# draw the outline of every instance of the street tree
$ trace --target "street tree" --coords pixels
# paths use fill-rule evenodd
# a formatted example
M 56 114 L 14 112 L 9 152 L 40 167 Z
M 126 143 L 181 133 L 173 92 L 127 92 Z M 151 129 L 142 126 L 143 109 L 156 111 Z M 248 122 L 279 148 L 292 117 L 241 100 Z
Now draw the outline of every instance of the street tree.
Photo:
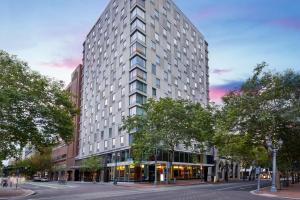
M 169 161 L 171 168 L 174 157 L 174 153 L 180 144 L 192 150 L 196 147 L 199 148 L 210 145 L 213 134 L 213 118 L 209 109 L 203 107 L 197 103 L 196 104 L 183 100 L 174 100 L 170 98 L 160 98 L 159 100 L 149 99 L 142 107 L 144 113 L 139 115 L 128 116 L 123 122 L 125 129 L 133 135 L 133 141 L 132 148 L 134 160 L 138 162 L 149 159 L 154 154 L 156 164 L 157 158 L 157 153 L 159 150 L 167 152 L 169 156 Z M 155 179 L 156 177 L 156 171 L 155 173 Z
M 294 140 L 300 137 L 300 121 L 299 117 L 300 109 L 300 74 L 291 70 L 286 70 L 285 72 L 277 73 L 265 70 L 267 63 L 261 63 L 255 68 L 252 76 L 243 83 L 240 90 L 231 92 L 223 98 L 224 105 L 221 111 L 221 122 L 219 126 L 229 137 L 241 139 L 242 144 L 248 145 L 250 151 L 263 147 L 267 151 L 267 138 L 271 139 L 274 145 L 281 139 L 283 141 L 283 147 L 279 150 L 279 154 L 285 154 L 284 159 L 290 158 L 290 163 L 300 160 L 298 147 L 300 146 L 300 140 Z M 288 146 L 291 144 L 295 145 L 292 147 Z
M 30 69 L 27 63 L 21 61 L 15 56 L 10 55 L 4 51 L 0 51 L 0 158 L 4 159 L 11 156 L 15 156 L 25 145 L 29 144 L 40 150 L 46 147 L 58 144 L 62 138 L 66 143 L 70 141 L 73 135 L 73 129 L 74 129 L 72 117 L 78 112 L 71 101 L 70 94 L 64 90 L 63 82 L 59 82 L 46 77 Z
M 15 163 L 14 167 L 13 167 L 15 171 L 19 171 L 25 175 L 31 177 L 32 177 L 38 173 L 39 173 L 43 176 L 45 176 L 45 174 L 50 172 L 53 168 L 52 157 L 51 158 L 52 153 L 52 149 L 50 148 L 45 148 L 38 152 L 37 152 L 28 158 L 21 160 L 17 160 Z
M 81 168 L 83 172 L 90 172 L 92 175 L 92 180 L 94 184 L 96 181 L 96 179 L 97 171 L 101 170 L 103 166 L 102 159 L 98 156 L 92 156 L 90 157 L 83 160 L 82 159 Z M 84 179 L 84 175 L 83 173 L 83 177 Z

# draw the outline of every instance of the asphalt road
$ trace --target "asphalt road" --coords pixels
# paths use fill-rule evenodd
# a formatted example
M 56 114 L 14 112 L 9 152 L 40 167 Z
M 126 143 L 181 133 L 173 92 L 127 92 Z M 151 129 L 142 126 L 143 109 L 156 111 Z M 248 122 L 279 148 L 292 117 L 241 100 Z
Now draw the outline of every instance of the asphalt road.
M 250 191 L 256 189 L 256 183 L 247 181 L 243 182 L 228 183 L 216 184 L 208 184 L 198 185 L 182 186 L 160 187 L 152 188 L 154 187 L 136 187 L 131 184 L 120 184 L 116 187 L 111 184 L 71 183 L 66 184 L 68 185 L 60 185 L 56 183 L 39 183 L 35 182 L 31 183 L 27 183 L 22 186 L 24 188 L 34 190 L 36 194 L 22 199 L 31 200 L 29 199 L 54 200 L 93 200 L 100 199 L 115 200 L 119 199 L 126 200 L 140 199 L 147 200 L 199 200 L 197 199 L 206 200 L 248 200 L 256 200 L 273 199 L 268 197 L 263 197 L 250 194 Z M 261 183 L 264 185 L 269 185 L 269 181 Z

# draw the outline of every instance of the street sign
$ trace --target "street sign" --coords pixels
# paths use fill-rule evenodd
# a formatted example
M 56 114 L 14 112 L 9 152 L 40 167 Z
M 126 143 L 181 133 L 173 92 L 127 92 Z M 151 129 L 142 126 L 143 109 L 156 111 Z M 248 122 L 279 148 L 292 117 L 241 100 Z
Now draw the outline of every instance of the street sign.
M 256 175 L 260 174 L 261 172 L 261 168 L 259 167 L 257 168 L 256 169 Z

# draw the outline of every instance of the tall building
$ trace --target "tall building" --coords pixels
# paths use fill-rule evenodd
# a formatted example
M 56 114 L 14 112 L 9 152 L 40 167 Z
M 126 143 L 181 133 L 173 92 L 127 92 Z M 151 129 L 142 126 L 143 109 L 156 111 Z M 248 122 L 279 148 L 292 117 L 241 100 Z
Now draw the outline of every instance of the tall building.
M 130 148 L 132 140 L 132 135 L 121 130 L 122 118 L 129 115 L 139 114 L 143 112 L 140 106 L 149 98 L 170 97 L 176 99 L 187 99 L 207 106 L 208 100 L 209 85 L 208 68 L 208 45 L 203 36 L 178 7 L 170 0 L 111 0 L 97 22 L 88 34 L 84 43 L 83 60 L 83 73 L 80 128 L 80 150 L 77 159 L 81 160 L 93 155 L 102 156 L 108 168 L 105 172 L 104 179 L 113 180 L 115 176 L 122 181 L 137 181 L 154 180 L 154 166 L 151 160 L 140 166 L 133 165 Z M 211 152 L 200 155 L 198 163 L 193 162 L 193 153 L 180 146 L 175 154 L 173 178 L 198 178 L 202 175 L 209 180 L 214 161 Z M 159 173 L 162 174 L 167 164 L 165 152 L 161 152 L 159 159 Z
M 72 141 L 68 144 L 63 142 L 52 150 L 52 160 L 54 164 L 54 171 L 52 175 L 52 179 L 56 180 L 60 178 L 65 178 L 68 180 L 79 180 L 79 169 L 75 165 L 75 158 L 78 154 L 79 150 L 79 123 L 80 117 L 81 116 L 77 115 L 73 117 L 74 123 L 74 133 Z M 78 65 L 71 75 L 71 81 L 68 85 L 66 89 L 68 91 L 72 94 L 71 99 L 77 109 L 80 109 L 80 105 L 81 101 L 80 99 L 81 91 L 82 65 Z

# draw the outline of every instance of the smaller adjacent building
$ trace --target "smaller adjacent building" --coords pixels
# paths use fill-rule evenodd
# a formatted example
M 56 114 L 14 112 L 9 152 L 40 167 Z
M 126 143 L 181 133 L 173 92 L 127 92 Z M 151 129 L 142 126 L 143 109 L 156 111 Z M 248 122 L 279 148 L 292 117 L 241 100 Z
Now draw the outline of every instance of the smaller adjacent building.
M 79 115 L 76 115 L 73 120 L 74 120 L 74 136 L 72 141 L 68 144 L 63 142 L 52 150 L 52 157 L 54 168 L 51 176 L 52 180 L 64 179 L 71 180 L 79 180 L 79 170 L 75 166 L 75 158 L 78 154 L 79 140 L 78 141 L 79 135 L 79 122 L 80 118 Z M 72 101 L 77 109 L 80 109 L 80 99 L 82 68 L 81 64 L 77 66 L 77 67 L 72 74 L 71 82 L 69 84 L 66 89 L 68 91 L 72 94 Z

